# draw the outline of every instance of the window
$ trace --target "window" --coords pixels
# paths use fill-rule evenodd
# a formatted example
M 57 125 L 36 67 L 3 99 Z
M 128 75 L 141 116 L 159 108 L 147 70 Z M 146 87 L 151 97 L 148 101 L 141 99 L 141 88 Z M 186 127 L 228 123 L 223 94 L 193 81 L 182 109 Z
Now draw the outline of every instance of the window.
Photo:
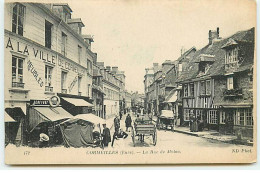
M 234 77 L 227 77 L 227 89 L 230 90 L 234 89 L 233 78 Z
M 189 109 L 184 109 L 184 121 L 189 121 L 190 117 L 189 113 Z
M 209 124 L 217 124 L 217 111 L 215 110 L 209 110 L 208 113 L 208 120 Z
M 82 47 L 80 46 L 78 46 L 78 62 L 80 63 L 82 51 Z
M 87 63 L 87 68 L 89 73 L 92 74 L 92 70 L 93 66 L 92 68 L 92 63 L 88 58 Z
M 66 34 L 62 32 L 62 37 L 61 50 L 62 55 L 66 56 L 67 54 L 67 49 L 66 51 L 67 47 L 67 35 Z
M 53 90 L 52 84 L 51 79 L 52 81 L 52 75 L 53 67 L 47 66 L 46 64 L 45 69 L 45 91 L 48 91 L 52 92 Z
M 62 71 L 61 76 L 61 87 L 62 93 L 67 93 L 67 91 L 65 91 L 66 89 L 65 90 L 66 86 L 67 72 Z
M 190 96 L 194 96 L 194 83 L 190 83 L 189 87 L 190 85 Z
M 15 56 L 12 56 L 12 87 L 17 87 L 24 88 L 23 77 L 23 62 L 24 60 Z
M 201 81 L 200 84 L 200 92 L 201 90 L 200 95 L 205 95 L 206 93 L 206 88 L 205 81 Z
M 46 20 L 45 21 L 45 47 L 50 48 L 51 48 L 51 44 L 52 38 L 51 40 L 52 34 L 52 24 Z
M 210 95 L 211 93 L 211 82 L 212 81 L 208 80 L 206 82 L 206 95 Z
M 188 95 L 188 85 L 186 83 L 184 86 L 184 97 L 187 97 Z
M 81 95 L 81 83 L 82 77 L 80 76 L 78 76 L 78 94 Z
M 19 35 L 23 36 L 24 24 L 24 20 L 25 6 L 24 6 L 20 4 L 16 3 L 13 8 L 12 25 L 12 32 L 15 33 L 19 34 Z
M 90 84 L 88 84 L 88 97 L 90 97 Z
M 245 110 L 246 120 L 246 125 L 251 126 L 253 125 L 253 119 L 252 110 L 251 109 L 247 109 Z
M 225 124 L 225 119 L 226 121 L 225 117 L 225 113 L 226 112 L 222 111 L 220 113 L 220 124 Z
M 253 125 L 253 122 L 252 109 L 236 109 L 234 112 L 235 121 L 235 125 L 239 125 L 244 126 L 246 125 L 251 126 Z
M 238 48 L 234 48 L 234 49 L 227 50 L 226 53 L 225 60 L 226 64 L 235 63 L 238 61 Z

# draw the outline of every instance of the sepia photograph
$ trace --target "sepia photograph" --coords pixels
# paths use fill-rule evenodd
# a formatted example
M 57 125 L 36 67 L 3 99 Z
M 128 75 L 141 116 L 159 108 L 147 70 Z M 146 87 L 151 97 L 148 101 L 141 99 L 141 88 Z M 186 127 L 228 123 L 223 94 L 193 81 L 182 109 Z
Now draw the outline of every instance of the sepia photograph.
M 4 106 L 5 164 L 10 165 L 75 164 L 128 164 L 222 164 L 253 163 L 257 162 L 256 79 L 256 1 L 252 0 L 139 0 L 36 0 L 32 1 L 18 0 L 5 0 L 4 5 L 4 82 Z

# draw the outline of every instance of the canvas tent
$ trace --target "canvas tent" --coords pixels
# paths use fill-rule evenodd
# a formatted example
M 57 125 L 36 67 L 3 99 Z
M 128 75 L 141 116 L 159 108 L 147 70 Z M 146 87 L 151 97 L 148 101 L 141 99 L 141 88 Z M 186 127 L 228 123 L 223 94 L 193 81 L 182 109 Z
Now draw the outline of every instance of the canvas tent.
M 106 122 L 101 118 L 93 114 L 80 114 L 64 122 L 59 125 L 61 129 L 62 134 L 65 146 L 70 147 L 77 147 L 75 148 L 81 147 L 85 147 L 93 145 L 93 131 L 95 126 L 96 128 L 98 124 L 102 124 Z M 101 133 L 101 129 L 95 128 Z

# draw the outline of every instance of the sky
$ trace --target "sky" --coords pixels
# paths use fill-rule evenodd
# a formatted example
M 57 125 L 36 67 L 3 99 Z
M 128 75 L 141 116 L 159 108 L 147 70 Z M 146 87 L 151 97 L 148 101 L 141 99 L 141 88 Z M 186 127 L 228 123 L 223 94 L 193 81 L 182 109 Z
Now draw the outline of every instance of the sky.
M 208 44 L 208 34 L 209 30 L 215 30 L 218 26 L 220 29 L 220 36 L 224 38 L 229 36 L 239 31 L 249 29 L 256 25 L 256 9 L 255 2 L 251 0 L 231 0 L 227 1 L 221 0 L 188 0 L 184 1 L 176 0 L 163 0 L 159 1 L 153 0 L 145 0 L 141 1 L 137 0 L 103 0 L 95 1 L 91 0 L 79 1 L 81 0 L 73 1 L 62 1 L 67 2 L 72 9 L 72 18 L 81 18 L 85 26 L 82 30 L 83 34 L 89 34 L 94 36 L 94 43 L 92 43 L 92 51 L 98 53 L 98 61 L 104 61 L 106 66 L 118 66 L 120 70 L 125 71 L 126 79 L 126 88 L 129 92 L 133 91 L 144 92 L 144 82 L 145 68 L 152 67 L 154 62 L 162 63 L 166 60 L 176 60 L 180 55 L 182 47 L 188 49 L 194 46 L 199 49 Z

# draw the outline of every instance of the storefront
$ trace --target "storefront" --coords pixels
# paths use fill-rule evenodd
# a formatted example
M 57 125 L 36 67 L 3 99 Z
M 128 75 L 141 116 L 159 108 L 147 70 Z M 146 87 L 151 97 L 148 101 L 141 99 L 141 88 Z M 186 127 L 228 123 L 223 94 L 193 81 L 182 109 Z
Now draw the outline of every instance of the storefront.
M 59 128 L 56 124 L 62 123 L 61 122 L 73 117 L 70 113 L 63 109 L 60 104 L 60 99 L 58 96 L 54 96 L 47 100 L 30 100 L 30 104 L 28 106 L 28 115 L 26 120 L 26 124 L 28 124 L 26 128 L 27 134 L 28 145 L 33 147 L 37 147 L 39 146 L 39 142 L 40 134 L 46 134 L 49 138 L 48 145 L 50 146 L 54 145 L 61 144 L 62 139 L 61 138 L 61 133 Z

